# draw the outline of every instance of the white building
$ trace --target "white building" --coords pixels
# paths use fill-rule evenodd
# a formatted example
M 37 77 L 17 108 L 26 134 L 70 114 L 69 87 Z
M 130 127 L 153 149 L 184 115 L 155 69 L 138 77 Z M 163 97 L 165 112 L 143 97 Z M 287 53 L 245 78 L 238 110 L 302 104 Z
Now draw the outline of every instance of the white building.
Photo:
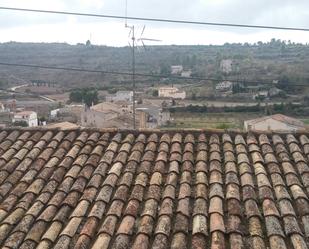
M 13 124 L 15 122 L 21 122 L 23 121 L 27 123 L 29 127 L 33 127 L 38 126 L 38 120 L 37 113 L 33 111 L 23 111 L 21 112 L 15 113 L 13 118 L 12 120 Z
M 224 59 L 226 60 L 222 60 L 220 64 L 220 70 L 225 73 L 229 73 L 232 72 L 232 62 L 234 62 L 230 59 Z
M 186 71 L 181 72 L 181 76 L 184 77 L 189 78 L 187 77 L 191 77 L 192 71 L 190 70 Z
M 233 83 L 229 81 L 223 81 L 219 83 L 218 83 L 215 88 L 216 88 L 217 91 L 228 91 L 232 90 Z
M 181 74 L 183 70 L 183 66 L 181 65 L 174 65 L 172 66 L 171 67 L 171 74 Z
M 167 124 L 171 119 L 171 116 L 169 111 L 167 110 L 160 110 L 159 115 L 158 122 L 158 126 L 162 126 Z
M 246 131 L 252 130 L 259 131 L 270 131 L 293 132 L 306 129 L 305 128 L 305 126 L 303 122 L 294 118 L 290 117 L 280 114 L 274 114 L 276 115 L 267 116 L 251 120 L 244 121 L 244 127 Z
M 279 95 L 282 91 L 282 90 L 275 87 L 271 87 L 273 88 L 270 88 L 268 92 L 268 96 L 273 97 Z
M 131 102 L 133 99 L 133 91 L 118 91 L 115 96 L 114 99 L 114 101 L 126 101 Z
M 186 92 L 184 91 L 180 91 L 178 88 L 174 87 L 161 87 L 160 89 L 159 87 L 158 93 L 159 97 L 167 98 L 180 99 L 185 99 L 186 97 Z
M 50 117 L 52 118 L 56 118 L 58 115 L 60 111 L 60 108 L 52 110 L 50 112 Z
M 254 98 L 252 99 L 256 99 L 263 98 L 263 99 L 268 98 L 269 93 L 267 92 L 269 91 L 260 91 L 252 97 Z
M 5 112 L 6 110 L 4 105 L 0 102 L 0 112 Z

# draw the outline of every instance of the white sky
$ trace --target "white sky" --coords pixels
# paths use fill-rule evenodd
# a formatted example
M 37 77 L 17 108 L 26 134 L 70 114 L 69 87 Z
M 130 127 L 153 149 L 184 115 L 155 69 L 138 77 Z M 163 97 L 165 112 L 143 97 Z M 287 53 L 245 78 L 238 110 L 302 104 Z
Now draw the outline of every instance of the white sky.
M 128 15 L 131 16 L 213 22 L 219 22 L 245 24 L 309 28 L 309 0 L 255 0 L 251 1 L 237 0 L 154 0 L 128 0 Z M 0 42 L 14 41 L 25 42 L 66 42 L 71 44 L 84 43 L 91 38 L 91 43 L 96 44 L 114 46 L 126 46 L 128 42 L 128 30 L 124 28 L 124 21 L 111 19 L 57 15 L 0 10 Z M 128 21 L 137 26 L 137 39 L 144 25 L 146 25 L 144 37 L 163 40 L 159 43 L 147 43 L 150 44 L 220 44 L 238 42 L 246 42 L 253 43 L 259 41 L 268 41 L 273 38 L 305 43 L 309 42 L 309 32 L 262 30 L 204 26 Z M 125 0 L 43 0 L 0 0 L 0 6 L 22 8 L 28 8 L 63 11 L 91 13 L 114 15 L 125 15 Z

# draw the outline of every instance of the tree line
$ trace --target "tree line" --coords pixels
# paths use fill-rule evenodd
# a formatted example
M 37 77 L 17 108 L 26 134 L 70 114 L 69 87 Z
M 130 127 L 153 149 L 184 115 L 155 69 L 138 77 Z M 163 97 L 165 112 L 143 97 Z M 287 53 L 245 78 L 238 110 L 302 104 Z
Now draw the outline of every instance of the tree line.
M 89 107 L 98 103 L 98 91 L 94 88 L 79 88 L 77 89 L 73 89 L 70 93 L 70 97 L 69 95 L 70 102 L 83 103 Z

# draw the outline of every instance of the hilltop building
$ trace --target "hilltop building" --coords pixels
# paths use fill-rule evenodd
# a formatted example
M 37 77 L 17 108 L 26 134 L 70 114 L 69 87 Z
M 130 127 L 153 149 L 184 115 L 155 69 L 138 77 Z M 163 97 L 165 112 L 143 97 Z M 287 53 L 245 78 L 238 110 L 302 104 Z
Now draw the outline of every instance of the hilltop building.
M 306 129 L 305 128 L 305 126 L 303 122 L 297 119 L 280 114 L 274 114 L 276 115 L 267 116 L 251 120 L 244 121 L 244 127 L 246 131 L 252 130 L 259 131 L 276 131 L 289 132 L 293 132 Z
M 225 73 L 229 73 L 232 72 L 232 62 L 234 62 L 230 59 L 224 59 L 226 60 L 222 60 L 220 64 L 220 70 Z
M 167 98 L 180 99 L 185 99 L 186 97 L 186 93 L 185 91 L 181 91 L 176 87 L 161 87 L 158 89 L 158 93 L 159 97 Z
M 185 71 L 181 72 L 181 76 L 184 77 L 188 78 L 191 77 L 192 71 L 190 70 Z
M 183 66 L 181 65 L 174 65 L 172 66 L 171 67 L 171 74 L 175 75 L 176 74 L 181 74 L 183 70 Z

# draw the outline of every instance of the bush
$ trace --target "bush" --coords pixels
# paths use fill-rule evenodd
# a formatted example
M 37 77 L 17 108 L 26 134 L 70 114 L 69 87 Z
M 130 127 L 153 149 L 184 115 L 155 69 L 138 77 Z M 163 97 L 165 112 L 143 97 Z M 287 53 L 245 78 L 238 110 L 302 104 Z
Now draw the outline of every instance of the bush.
M 220 123 L 222 124 L 219 124 L 215 127 L 218 129 L 227 129 L 231 127 L 229 125 L 225 123 Z
M 13 126 L 19 126 L 24 127 L 28 127 L 28 123 L 25 121 L 15 121 L 13 124 Z

